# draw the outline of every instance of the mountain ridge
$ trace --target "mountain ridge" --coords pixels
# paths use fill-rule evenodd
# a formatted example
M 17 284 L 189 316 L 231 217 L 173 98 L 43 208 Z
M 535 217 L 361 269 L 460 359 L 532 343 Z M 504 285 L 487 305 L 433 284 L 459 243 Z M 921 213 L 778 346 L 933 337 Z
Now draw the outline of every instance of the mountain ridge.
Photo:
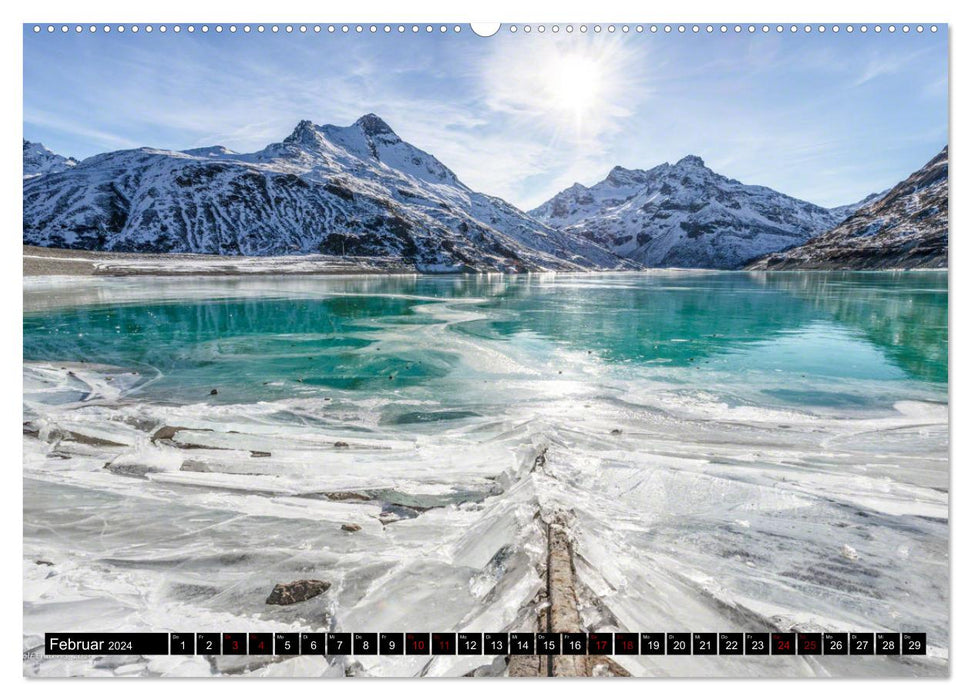
M 582 238 L 552 229 L 501 199 L 472 191 L 433 156 L 405 142 L 379 117 L 368 113 L 347 127 L 300 121 L 288 137 L 255 153 L 239 154 L 219 146 L 177 151 L 145 147 L 96 155 L 67 170 L 24 181 L 24 243 L 48 246 L 116 251 L 267 255 L 302 253 L 397 256 L 414 262 L 419 269 L 442 271 L 473 269 L 516 271 L 536 270 L 629 269 L 637 266 Z
M 810 269 L 891 269 L 946 268 L 948 263 L 948 216 L 949 154 L 947 145 L 923 166 L 889 190 L 861 207 L 836 226 L 799 246 L 763 256 L 747 265 L 745 269 L 760 270 Z
M 648 267 L 689 267 L 734 269 L 756 256 L 798 244 L 838 223 L 855 205 L 829 210 L 758 185 L 748 185 L 710 170 L 700 156 L 689 154 L 673 164 L 666 162 L 646 170 L 615 166 L 603 180 L 589 187 L 575 183 L 529 213 L 553 227 L 581 235 L 623 257 L 627 257 Z
M 237 153 L 219 144 L 179 151 L 147 147 L 98 154 L 79 162 L 24 139 L 24 244 L 106 251 L 200 253 L 255 256 L 311 253 L 398 258 L 424 271 L 636 269 L 642 267 L 680 267 L 730 269 L 828 265 L 821 248 L 848 237 L 860 239 L 861 216 L 887 217 L 886 228 L 902 225 L 908 205 L 880 205 L 906 182 L 852 204 L 827 209 L 762 186 L 748 185 L 710 170 L 701 157 L 693 154 L 643 170 L 615 165 L 601 181 L 589 187 L 577 182 L 527 213 L 497 197 L 473 191 L 434 156 L 402 140 L 380 116 L 368 112 L 346 127 L 301 120 L 285 138 L 253 153 Z M 944 177 L 943 218 L 939 190 L 927 216 L 939 222 L 920 229 L 934 240 L 923 247 L 897 232 L 920 249 L 912 255 L 898 250 L 897 264 L 947 265 L 947 147 L 927 167 L 943 156 Z M 846 249 L 846 264 L 866 268 L 886 257 L 876 246 L 865 246 L 855 253 Z M 871 240 L 899 246 L 887 234 Z
M 33 142 L 23 139 L 23 178 L 28 179 L 51 173 L 61 172 L 77 166 L 79 162 L 73 158 L 60 155 L 47 148 L 41 143 Z

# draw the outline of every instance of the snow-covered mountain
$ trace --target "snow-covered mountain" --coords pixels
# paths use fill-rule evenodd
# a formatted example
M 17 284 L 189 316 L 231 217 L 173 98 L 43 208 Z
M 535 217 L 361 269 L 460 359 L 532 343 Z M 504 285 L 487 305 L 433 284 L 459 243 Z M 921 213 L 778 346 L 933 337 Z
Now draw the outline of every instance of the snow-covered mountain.
M 785 195 L 765 187 L 746 185 L 713 172 L 699 156 L 689 155 L 674 164 L 665 163 L 649 170 L 629 170 L 616 166 L 603 181 L 591 187 L 575 184 L 529 213 L 551 226 L 585 237 L 620 255 L 650 267 L 736 268 L 754 257 L 802 243 L 814 235 L 832 227 L 847 215 L 847 207 L 830 210 Z
M 72 158 L 65 157 L 53 152 L 40 143 L 23 140 L 23 178 L 27 179 L 47 174 L 65 171 L 78 165 L 77 161 Z
M 861 208 L 834 228 L 797 247 L 767 256 L 750 265 L 748 269 L 865 269 L 944 268 L 948 263 L 948 149 L 947 146 L 928 163 L 881 197 Z
M 347 128 L 301 121 L 287 139 L 253 154 L 238 154 L 219 146 L 180 151 L 145 148 L 107 153 L 88 158 L 74 168 L 24 181 L 24 243 L 46 246 L 118 251 L 211 253 L 238 255 L 270 255 L 319 252 L 340 255 L 400 257 L 426 270 L 473 269 L 511 270 L 616 268 L 637 267 L 575 233 L 556 231 L 500 199 L 472 191 L 433 156 L 401 140 L 381 118 L 369 113 Z

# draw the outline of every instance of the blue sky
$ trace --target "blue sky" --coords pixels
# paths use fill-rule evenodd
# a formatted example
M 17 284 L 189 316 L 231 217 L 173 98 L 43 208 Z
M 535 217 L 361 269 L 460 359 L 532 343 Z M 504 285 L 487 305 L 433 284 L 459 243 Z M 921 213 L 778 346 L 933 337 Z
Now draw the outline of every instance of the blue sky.
M 615 165 L 641 169 L 696 153 L 718 172 L 750 184 L 761 184 L 825 206 L 848 203 L 895 184 L 930 159 L 948 140 L 946 27 L 936 33 L 741 33 L 545 34 L 504 31 L 485 39 L 464 28 L 461 33 L 269 33 L 71 33 L 37 34 L 24 27 L 24 137 L 80 159 L 105 151 L 146 145 L 177 149 L 219 144 L 244 153 L 283 139 L 301 119 L 347 125 L 366 112 L 380 114 L 402 138 L 438 157 L 468 185 L 529 209 L 576 181 L 592 186 Z

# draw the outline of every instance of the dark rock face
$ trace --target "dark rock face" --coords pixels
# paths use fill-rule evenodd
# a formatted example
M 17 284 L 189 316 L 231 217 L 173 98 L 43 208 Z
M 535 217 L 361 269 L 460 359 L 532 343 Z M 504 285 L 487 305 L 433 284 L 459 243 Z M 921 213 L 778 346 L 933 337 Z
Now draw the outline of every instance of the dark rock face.
M 948 264 L 948 149 L 946 146 L 935 158 L 879 199 L 861 208 L 835 227 L 800 246 L 764 257 L 750 264 L 746 269 L 761 270 L 814 269 L 840 269 L 863 270 L 932 268 L 946 268 Z
M 292 605 L 315 597 L 327 591 L 331 586 L 330 582 L 319 580 L 299 580 L 288 583 L 276 584 L 266 601 L 266 605 Z
M 370 136 L 385 135 L 394 135 L 394 133 L 387 123 L 372 112 L 363 116 L 357 120 L 356 125 L 359 125 L 364 133 Z

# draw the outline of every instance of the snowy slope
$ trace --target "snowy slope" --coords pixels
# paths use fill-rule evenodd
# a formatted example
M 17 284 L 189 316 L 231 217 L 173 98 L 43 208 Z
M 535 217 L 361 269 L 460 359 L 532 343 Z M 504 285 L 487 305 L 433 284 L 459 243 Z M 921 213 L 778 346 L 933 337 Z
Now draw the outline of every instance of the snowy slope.
M 180 152 L 148 148 L 107 153 L 89 158 L 73 169 L 24 183 L 24 242 L 44 246 L 119 251 L 209 253 L 239 255 L 273 255 L 299 253 L 399 257 L 425 270 L 480 269 L 500 270 L 571 269 L 636 267 L 575 233 L 555 231 L 498 198 L 473 192 L 436 158 L 401 140 L 381 118 L 369 113 L 347 128 L 301 121 L 289 137 L 254 154 L 238 154 L 217 146 Z
M 765 257 L 751 265 L 751 269 L 870 269 L 937 268 L 947 267 L 948 255 L 948 147 L 942 151 L 923 167 L 881 197 L 865 206 L 834 228 L 814 238 L 801 246 Z
M 689 155 L 672 165 L 665 163 L 649 170 L 628 170 L 618 166 L 601 182 L 591 187 L 575 184 L 529 213 L 547 224 L 585 237 L 623 256 L 650 267 L 735 268 L 756 256 L 802 243 L 812 236 L 833 226 L 848 214 L 846 207 L 830 210 L 785 195 L 765 187 L 746 185 L 713 172 L 698 156 Z
M 49 150 L 43 144 L 23 140 L 23 178 L 27 179 L 47 174 L 65 171 L 76 166 L 78 162 L 72 158 L 64 157 Z
M 860 200 L 851 204 L 831 208 L 829 211 L 835 216 L 836 220 L 841 222 L 855 213 L 859 210 L 880 199 L 890 192 L 889 188 L 882 192 L 876 193 L 872 193 Z

